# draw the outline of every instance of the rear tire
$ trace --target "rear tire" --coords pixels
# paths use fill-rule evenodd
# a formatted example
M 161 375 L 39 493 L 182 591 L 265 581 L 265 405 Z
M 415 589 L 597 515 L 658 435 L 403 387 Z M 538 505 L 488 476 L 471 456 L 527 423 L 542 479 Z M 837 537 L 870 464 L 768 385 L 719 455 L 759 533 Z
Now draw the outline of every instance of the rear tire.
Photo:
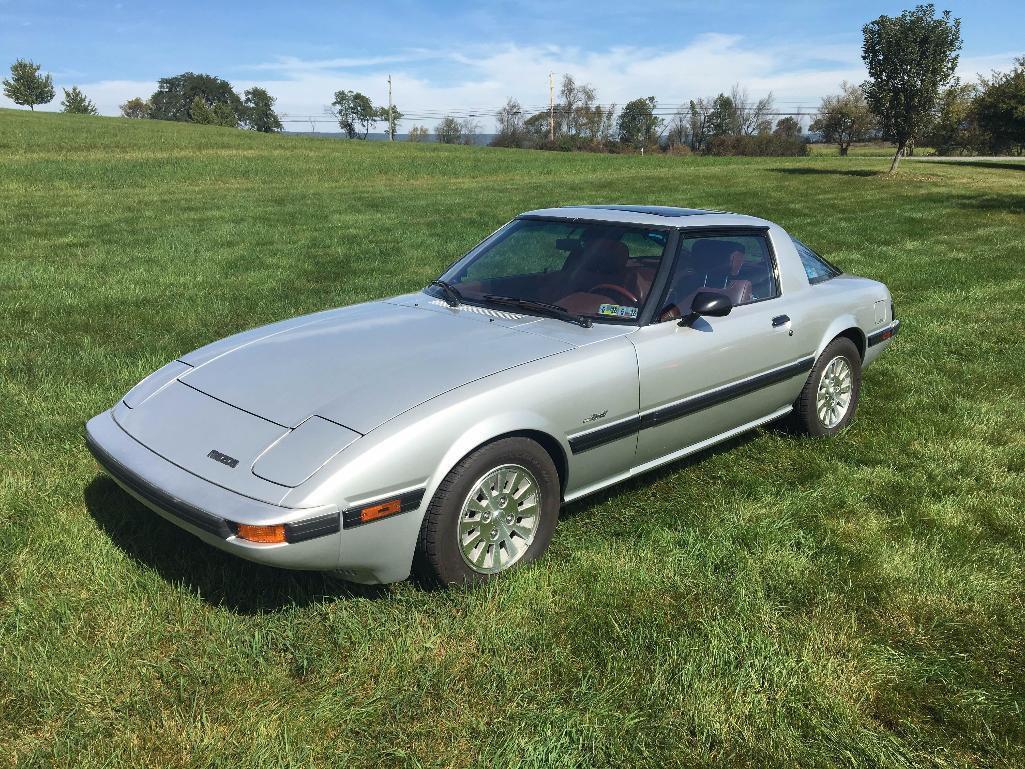
M 838 337 L 829 344 L 818 358 L 800 395 L 794 405 L 792 424 L 797 431 L 813 437 L 831 437 L 846 428 L 854 418 L 860 394 L 861 374 L 861 357 L 858 349 L 852 341 L 844 337 Z
M 487 581 L 504 572 L 535 561 L 547 548 L 554 532 L 561 503 L 561 487 L 557 471 L 551 457 L 538 443 L 526 438 L 513 437 L 495 441 L 476 450 L 459 462 L 443 480 L 433 498 L 424 519 L 418 541 L 415 565 L 419 576 L 428 582 L 445 586 L 475 584 Z

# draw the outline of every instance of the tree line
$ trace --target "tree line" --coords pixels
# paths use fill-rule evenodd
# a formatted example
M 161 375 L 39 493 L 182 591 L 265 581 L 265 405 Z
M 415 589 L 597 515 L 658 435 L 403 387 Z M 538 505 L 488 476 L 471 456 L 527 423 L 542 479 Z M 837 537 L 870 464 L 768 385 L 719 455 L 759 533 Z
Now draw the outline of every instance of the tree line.
M 262 132 L 282 131 L 282 124 L 274 109 L 275 98 L 261 87 L 249 88 L 240 96 L 226 80 L 210 75 L 187 72 L 158 80 L 158 90 L 148 98 L 134 97 L 120 105 L 122 117 L 137 119 L 146 118 L 245 128 Z M 52 76 L 40 74 L 41 66 L 29 60 L 19 59 L 10 67 L 11 76 L 3 81 L 4 94 L 17 104 L 30 107 L 51 102 L 55 97 Z M 95 105 L 76 85 L 69 89 L 63 89 L 62 113 L 98 115 Z
M 978 83 L 962 83 L 953 76 L 961 47 L 960 21 L 945 11 L 937 17 L 933 4 L 925 4 L 892 17 L 883 15 L 863 27 L 862 57 L 870 76 L 860 86 L 842 82 L 839 93 L 824 96 L 809 128 L 825 142 L 837 144 L 843 156 L 853 143 L 872 138 L 888 140 L 897 146 L 890 171 L 918 144 L 929 143 L 941 154 L 1025 154 L 1025 57 L 1017 59 L 1011 71 L 980 78 Z M 653 95 L 634 99 L 622 106 L 600 104 L 595 87 L 564 74 L 557 99 L 548 109 L 529 114 L 511 97 L 497 113 L 493 146 L 593 152 L 652 151 L 722 155 L 804 155 L 809 141 L 797 117 L 777 113 L 772 94 L 753 101 L 739 84 L 728 93 L 693 100 L 670 111 L 661 109 Z M 136 97 L 121 105 L 122 116 L 240 127 L 263 132 L 282 131 L 282 123 L 274 109 L 275 100 L 264 88 L 252 87 L 239 96 L 227 81 L 211 75 L 188 72 L 159 80 L 157 91 L 147 99 Z M 327 110 L 348 138 L 365 140 L 374 126 L 383 122 L 391 139 L 404 115 L 395 105 L 379 106 L 359 91 L 337 90 Z M 55 97 L 52 78 L 31 61 L 20 59 L 11 66 L 11 77 L 3 81 L 5 95 L 17 104 L 28 106 L 49 103 Z M 434 129 L 434 138 L 443 144 L 475 143 L 481 124 L 473 117 L 444 116 Z M 76 85 L 64 91 L 63 112 L 96 114 L 96 107 Z M 408 132 L 409 141 L 425 141 L 431 134 L 425 126 L 415 124 Z

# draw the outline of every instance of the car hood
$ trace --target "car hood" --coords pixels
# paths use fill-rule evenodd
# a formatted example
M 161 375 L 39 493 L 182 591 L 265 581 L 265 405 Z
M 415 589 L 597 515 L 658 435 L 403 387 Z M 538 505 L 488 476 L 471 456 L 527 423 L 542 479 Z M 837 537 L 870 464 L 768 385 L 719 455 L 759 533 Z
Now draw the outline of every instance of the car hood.
M 375 302 L 325 312 L 254 330 L 201 349 L 180 359 L 195 367 L 180 377 L 182 382 L 210 396 L 285 427 L 295 427 L 314 414 L 364 434 L 398 414 L 457 387 L 506 369 L 571 349 L 577 345 L 565 338 L 520 330 L 506 318 L 481 316 L 389 302 Z

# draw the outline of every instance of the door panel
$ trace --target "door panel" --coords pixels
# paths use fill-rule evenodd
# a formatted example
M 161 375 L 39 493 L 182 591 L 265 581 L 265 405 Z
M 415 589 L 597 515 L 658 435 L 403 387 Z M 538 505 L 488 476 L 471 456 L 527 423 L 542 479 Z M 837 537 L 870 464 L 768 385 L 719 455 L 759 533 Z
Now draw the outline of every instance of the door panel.
M 810 366 L 801 361 L 802 353 L 789 334 L 789 324 L 773 326 L 773 319 L 781 313 L 779 299 L 734 308 L 728 317 L 697 319 L 690 328 L 671 321 L 643 328 L 633 337 L 639 364 L 641 427 L 636 464 L 642 464 L 764 416 L 791 403 L 799 393 Z

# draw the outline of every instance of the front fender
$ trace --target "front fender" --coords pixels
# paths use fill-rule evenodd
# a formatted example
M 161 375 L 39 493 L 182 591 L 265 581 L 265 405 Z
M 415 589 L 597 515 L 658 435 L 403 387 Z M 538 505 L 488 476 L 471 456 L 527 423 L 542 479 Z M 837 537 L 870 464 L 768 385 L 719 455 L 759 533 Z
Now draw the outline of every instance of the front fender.
M 479 447 L 511 433 L 533 432 L 543 434 L 559 444 L 564 458 L 570 455 L 570 448 L 564 436 L 561 436 L 559 427 L 539 413 L 527 410 L 516 410 L 495 415 L 473 425 L 462 432 L 439 462 L 437 472 L 432 485 L 435 490 L 442 479 L 466 456 Z

